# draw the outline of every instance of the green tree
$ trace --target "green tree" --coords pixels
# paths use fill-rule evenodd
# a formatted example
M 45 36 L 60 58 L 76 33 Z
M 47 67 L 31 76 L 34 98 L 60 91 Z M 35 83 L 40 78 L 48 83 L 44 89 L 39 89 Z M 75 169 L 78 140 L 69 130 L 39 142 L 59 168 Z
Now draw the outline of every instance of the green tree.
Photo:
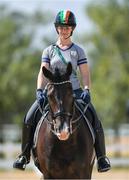
M 129 97 L 129 76 L 128 78 L 129 70 L 129 28 L 128 24 L 129 16 L 129 1 L 127 0 L 120 1 L 116 0 L 108 1 L 105 0 L 105 3 L 101 3 L 102 1 L 97 2 L 97 4 L 91 4 L 86 8 L 86 12 L 93 23 L 93 29 L 94 29 L 91 33 L 84 35 L 83 39 L 83 43 L 90 46 L 88 53 L 89 58 L 91 62 L 92 90 L 92 96 L 96 106 L 101 118 L 104 122 L 105 126 L 111 127 L 118 128 L 121 123 L 127 122 L 126 113 L 126 107 L 127 101 Z
M 39 71 L 41 55 L 42 51 L 40 47 L 36 47 L 35 42 L 36 34 L 38 29 L 41 24 L 43 29 L 48 21 L 48 20 L 44 14 L 38 11 L 31 14 L 24 13 L 15 11 L 10 11 L 8 7 L 2 6 L 0 8 L 0 84 L 1 82 L 0 89 L 0 123 L 7 123 L 16 122 L 21 124 L 24 115 L 27 110 L 35 98 L 36 81 L 38 72 Z M 42 39 L 43 46 L 45 45 Z M 51 18 L 49 15 L 49 21 Z

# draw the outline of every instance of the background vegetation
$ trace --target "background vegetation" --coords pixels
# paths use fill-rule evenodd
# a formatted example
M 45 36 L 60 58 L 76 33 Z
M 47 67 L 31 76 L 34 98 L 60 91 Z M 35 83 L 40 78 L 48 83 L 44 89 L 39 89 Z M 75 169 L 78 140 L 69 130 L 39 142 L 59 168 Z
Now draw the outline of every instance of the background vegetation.
M 129 101 L 129 24 L 128 26 L 129 18 L 129 0 L 118 1 L 118 0 L 107 1 L 103 4 L 89 4 L 89 6 L 85 8 L 85 12 L 89 17 L 94 27 L 92 32 L 88 33 L 80 34 L 82 38 L 81 37 L 80 43 L 84 45 L 91 67 L 92 89 L 91 91 L 92 95 L 92 100 L 103 122 L 105 127 L 112 127 L 116 129 L 124 122 L 129 123 L 129 118 L 127 118 L 127 105 Z M 29 107 L 35 98 L 36 82 L 37 76 L 39 69 L 41 56 L 43 48 L 53 41 L 52 37 L 47 38 L 42 34 L 40 38 L 43 47 L 36 45 L 36 35 L 39 28 L 45 28 L 48 22 L 51 23 L 51 15 L 47 20 L 44 12 L 35 12 L 32 14 L 27 14 L 15 11 L 10 11 L 9 7 L 1 6 L 0 9 L 0 84 L 0 124 L 9 123 L 16 123 L 21 125 L 23 118 Z

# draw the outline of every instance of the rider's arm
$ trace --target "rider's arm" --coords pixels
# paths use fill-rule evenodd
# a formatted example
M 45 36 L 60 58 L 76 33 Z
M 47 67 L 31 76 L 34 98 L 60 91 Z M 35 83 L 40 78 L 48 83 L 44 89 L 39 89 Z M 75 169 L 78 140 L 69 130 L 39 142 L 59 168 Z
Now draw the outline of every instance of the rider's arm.
M 83 88 L 84 89 L 90 89 L 90 71 L 88 63 L 84 50 L 80 47 L 78 45 L 77 49 L 78 47 L 78 62 L 77 63 L 79 67 L 81 77 Z
M 88 64 L 89 63 L 86 63 L 79 65 L 80 72 L 82 80 L 84 90 L 85 89 L 90 89 L 91 82 L 90 77 L 90 70 Z
M 44 89 L 45 85 L 46 87 L 47 82 L 46 78 L 44 76 L 42 71 L 42 67 L 45 66 L 48 70 L 49 68 L 49 63 L 45 62 L 41 62 L 40 70 L 39 71 L 37 81 L 37 89 Z
M 41 64 L 40 69 L 38 74 L 37 83 L 37 89 L 44 89 L 47 83 L 47 79 L 46 78 L 43 74 L 42 69 L 43 66 L 47 68 L 48 70 L 49 68 L 50 63 L 49 52 L 49 48 L 48 47 L 44 49 L 42 55 L 41 60 Z

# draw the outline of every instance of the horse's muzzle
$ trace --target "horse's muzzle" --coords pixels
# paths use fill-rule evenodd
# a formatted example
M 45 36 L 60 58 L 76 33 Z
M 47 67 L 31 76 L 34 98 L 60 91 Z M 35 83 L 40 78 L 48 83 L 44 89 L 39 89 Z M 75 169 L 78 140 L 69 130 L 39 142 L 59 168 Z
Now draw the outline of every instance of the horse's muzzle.
M 67 132 L 61 131 L 63 132 L 59 133 L 56 134 L 59 140 L 64 141 L 68 139 L 70 134 L 71 133 Z
M 70 135 L 70 129 L 67 123 L 64 123 L 62 127 L 58 129 L 60 130 L 56 131 L 56 136 L 57 134 L 58 139 L 64 141 L 68 139 Z

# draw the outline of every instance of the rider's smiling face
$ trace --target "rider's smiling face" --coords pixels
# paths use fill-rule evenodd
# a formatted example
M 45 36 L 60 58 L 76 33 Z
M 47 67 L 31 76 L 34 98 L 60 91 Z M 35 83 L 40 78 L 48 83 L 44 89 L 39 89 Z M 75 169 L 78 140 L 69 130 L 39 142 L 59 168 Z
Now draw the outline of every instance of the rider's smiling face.
M 60 37 L 65 39 L 71 35 L 72 30 L 73 30 L 71 26 L 58 26 L 57 29 Z

